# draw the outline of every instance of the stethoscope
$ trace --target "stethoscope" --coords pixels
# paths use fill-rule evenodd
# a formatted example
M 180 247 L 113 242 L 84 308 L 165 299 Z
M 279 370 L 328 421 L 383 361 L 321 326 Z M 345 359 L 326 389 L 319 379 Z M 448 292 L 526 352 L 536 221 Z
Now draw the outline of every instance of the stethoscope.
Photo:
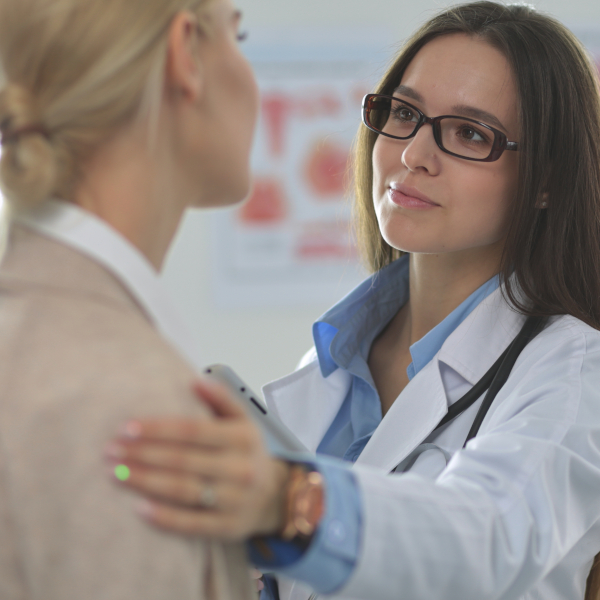
M 448 412 L 435 428 L 432 433 L 440 429 L 456 418 L 476 402 L 487 389 L 487 391 L 463 445 L 463 449 L 470 440 L 476 436 L 496 396 L 507 380 L 520 354 L 527 345 L 546 325 L 548 317 L 530 316 L 514 339 L 491 367 L 470 390 L 450 406 Z M 401 473 L 410 470 L 421 454 L 433 450 L 440 452 L 444 457 L 447 465 L 451 456 L 446 450 L 432 443 L 426 443 L 420 445 L 392 470 L 392 472 Z
M 475 418 L 463 445 L 463 449 L 470 440 L 476 436 L 496 396 L 506 382 L 519 356 L 524 349 L 546 325 L 549 317 L 530 316 L 526 320 L 519 333 L 491 367 L 470 390 L 450 406 L 448 412 L 435 428 L 434 432 L 451 422 L 471 406 L 486 392 Z M 447 465 L 451 457 L 447 451 L 432 443 L 425 443 L 420 445 L 390 472 L 399 473 L 409 471 L 421 454 L 433 450 L 440 452 L 444 457 Z M 317 600 L 317 594 L 312 594 L 308 600 Z

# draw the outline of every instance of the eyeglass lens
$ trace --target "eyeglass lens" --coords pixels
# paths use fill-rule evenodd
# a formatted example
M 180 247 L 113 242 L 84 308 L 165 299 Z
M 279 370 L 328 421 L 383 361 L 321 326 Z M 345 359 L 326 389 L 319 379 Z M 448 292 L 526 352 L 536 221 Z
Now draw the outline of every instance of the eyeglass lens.
M 469 120 L 455 117 L 445 117 L 439 121 L 439 135 L 441 144 L 445 150 L 460 156 L 473 159 L 484 159 L 488 157 L 493 149 L 495 137 L 494 132 Z M 400 100 L 379 97 L 371 99 L 367 113 L 368 124 L 380 132 L 400 138 L 410 138 L 419 124 L 420 116 L 413 108 Z

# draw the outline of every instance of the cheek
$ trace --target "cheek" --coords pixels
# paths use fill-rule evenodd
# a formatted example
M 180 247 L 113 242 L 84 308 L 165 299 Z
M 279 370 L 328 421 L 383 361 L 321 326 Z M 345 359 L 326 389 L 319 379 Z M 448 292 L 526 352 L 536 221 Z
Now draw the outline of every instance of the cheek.
M 517 188 L 517 181 L 512 169 L 499 169 L 489 172 L 483 170 L 469 178 L 465 178 L 461 185 L 455 185 L 452 196 L 456 199 L 452 217 L 457 237 L 456 242 L 460 245 L 475 247 L 495 243 L 503 239 L 507 232 L 513 203 Z
M 245 99 L 245 103 L 248 127 L 253 133 L 255 128 L 258 116 L 259 104 L 259 92 L 257 83 L 252 69 L 249 63 L 243 57 L 240 67 L 241 74 L 240 81 L 243 81 L 243 88 L 240 95 Z
M 402 164 L 402 155 L 403 147 L 396 141 L 380 136 L 376 141 L 373 149 L 372 160 L 373 177 L 372 192 L 374 207 L 381 225 L 383 207 L 386 203 L 384 199 L 386 196 L 389 184 L 393 180 L 404 179 L 403 173 L 405 169 Z
M 385 137 L 380 136 L 376 141 L 373 150 L 372 158 L 373 178 L 373 193 L 375 200 L 385 187 L 386 177 L 390 177 L 390 169 L 394 171 L 394 163 L 397 162 L 399 167 L 402 168 L 401 157 L 401 153 L 397 158 L 393 147 L 390 146 Z

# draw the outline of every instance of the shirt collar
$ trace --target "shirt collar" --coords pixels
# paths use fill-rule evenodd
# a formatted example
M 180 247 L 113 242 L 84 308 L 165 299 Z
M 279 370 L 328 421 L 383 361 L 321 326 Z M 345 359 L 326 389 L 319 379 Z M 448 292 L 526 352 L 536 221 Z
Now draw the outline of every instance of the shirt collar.
M 71 203 L 57 200 L 46 201 L 40 208 L 18 217 L 20 223 L 42 234 L 66 244 L 93 259 L 114 275 L 135 299 L 148 318 L 156 328 L 195 368 L 200 369 L 202 364 L 195 342 L 191 337 L 187 328 L 181 319 L 161 281 L 158 273 L 142 253 L 120 234 L 101 219 Z
M 409 348 L 413 361 L 407 371 L 410 380 L 427 364 L 431 361 L 441 348 L 445 341 L 450 335 L 471 313 L 480 303 L 499 287 L 499 276 L 496 275 L 481 286 L 474 292 L 440 323 Z
M 325 378 L 339 367 L 349 370 L 352 362 L 364 362 L 366 367 L 367 354 L 373 341 L 398 310 L 408 300 L 409 256 L 405 255 L 368 278 L 322 316 L 313 326 L 313 336 L 321 371 Z M 370 376 L 365 372 L 365 379 L 369 380 Z M 360 370 L 366 368 L 355 364 Z
M 371 378 L 367 364 L 368 354 L 372 343 L 401 307 L 407 302 L 409 294 L 409 256 L 405 255 L 367 279 L 321 317 L 313 326 L 313 336 L 321 372 L 325 378 L 340 367 L 357 375 L 370 382 Z M 495 276 L 482 285 L 431 331 L 410 347 L 412 362 L 406 371 L 411 380 L 438 352 L 446 340 L 480 303 L 499 287 L 499 277 Z

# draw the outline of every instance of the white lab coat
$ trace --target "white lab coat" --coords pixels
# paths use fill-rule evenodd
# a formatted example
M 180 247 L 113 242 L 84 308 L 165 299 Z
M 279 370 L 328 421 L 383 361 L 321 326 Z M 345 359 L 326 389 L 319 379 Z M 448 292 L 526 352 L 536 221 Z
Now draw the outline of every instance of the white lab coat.
M 510 309 L 498 290 L 485 299 L 447 339 L 436 356 L 403 390 L 375 432 L 354 466 L 364 509 L 364 534 L 355 572 L 336 598 L 375 600 L 485 600 L 490 599 L 581 600 L 594 555 L 600 551 L 600 333 L 571 317 L 553 317 L 546 328 L 525 348 L 486 417 L 477 437 L 461 449 L 482 398 L 440 433 L 431 434 L 451 404 L 463 395 L 491 366 L 520 330 L 525 318 Z M 342 404 L 352 380 L 341 368 L 323 379 L 313 350 L 296 372 L 263 388 L 267 404 L 311 451 L 315 451 Z M 422 453 L 408 474 L 389 473 L 422 442 L 433 442 L 452 457 L 448 466 L 441 451 Z M 282 600 L 306 600 L 311 590 L 282 578 L 279 583 Z

